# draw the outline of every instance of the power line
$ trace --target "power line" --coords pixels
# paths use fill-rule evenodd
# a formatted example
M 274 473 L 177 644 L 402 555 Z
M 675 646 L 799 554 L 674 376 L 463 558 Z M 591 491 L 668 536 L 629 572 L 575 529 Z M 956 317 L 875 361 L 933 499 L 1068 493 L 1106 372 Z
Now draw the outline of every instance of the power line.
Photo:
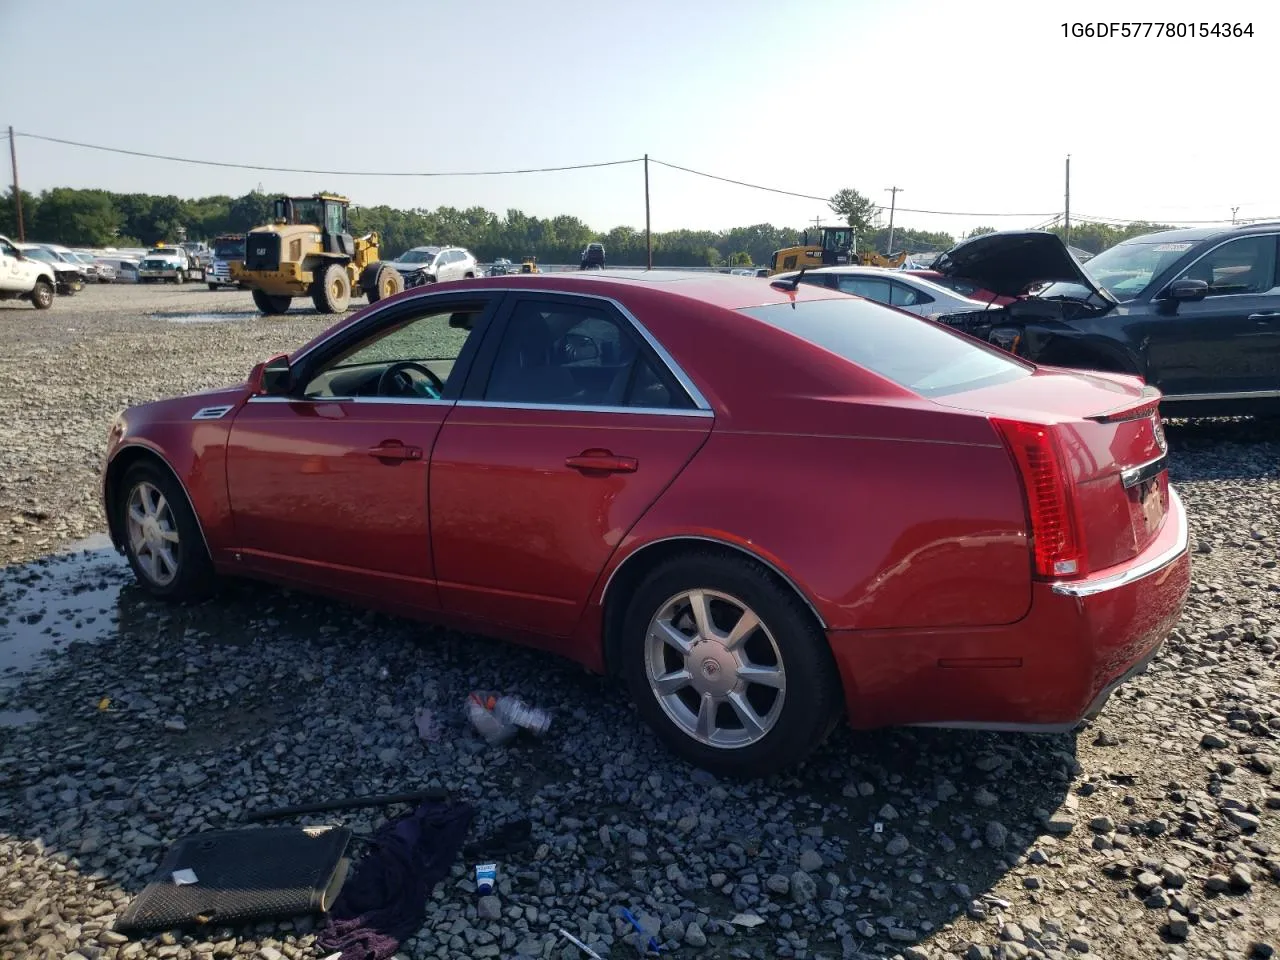
M 651 158 L 651 162 L 673 169 L 710 179 L 773 193 L 829 203 L 831 198 L 807 194 L 755 184 L 696 170 L 676 164 Z M 984 217 L 1042 217 L 1050 215 L 1044 212 L 1034 213 L 982 213 L 930 210 L 907 208 L 896 208 L 900 211 L 921 214 L 949 216 Z M 887 208 L 875 203 L 875 209 L 881 211 Z
M 351 177 L 356 176 L 383 177 L 452 177 L 508 175 L 565 171 L 615 166 L 643 162 L 641 158 L 545 167 L 504 170 L 470 171 L 433 171 L 429 172 L 395 171 L 345 171 L 279 167 L 264 165 L 188 158 L 93 144 L 17 131 L 14 136 L 88 149 L 138 157 L 198 165 L 282 173 Z

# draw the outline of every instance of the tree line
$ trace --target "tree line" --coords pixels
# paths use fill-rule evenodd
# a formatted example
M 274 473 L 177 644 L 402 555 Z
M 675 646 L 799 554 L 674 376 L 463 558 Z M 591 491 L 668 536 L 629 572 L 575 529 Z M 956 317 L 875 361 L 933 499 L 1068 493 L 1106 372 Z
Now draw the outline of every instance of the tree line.
M 214 196 L 195 199 L 91 189 L 53 188 L 38 195 L 22 192 L 23 217 L 28 238 L 80 247 L 137 247 L 184 240 L 209 240 L 223 233 L 243 233 L 270 220 L 273 196 L 255 191 L 238 197 Z M 435 244 L 465 246 L 482 261 L 535 256 L 543 263 L 575 263 L 588 242 L 602 242 L 611 265 L 640 266 L 646 263 L 645 232 L 623 225 L 602 233 L 572 215 L 539 218 L 511 208 L 501 215 L 481 207 L 400 210 L 386 205 L 351 208 L 351 229 L 358 234 L 377 231 L 385 258 L 391 258 L 414 246 Z M 685 266 L 768 265 L 773 251 L 795 244 L 805 235 L 805 230 L 764 223 L 718 231 L 683 229 L 652 234 L 654 266 Z M 886 251 L 889 230 L 872 222 L 874 206 L 854 190 L 844 190 L 831 199 L 831 209 L 857 230 L 859 248 Z M 1122 226 L 1082 223 L 1072 225 L 1071 244 L 1095 253 L 1126 237 L 1165 228 L 1148 223 Z M 937 253 L 957 243 L 952 234 L 898 227 L 893 232 L 894 251 Z M 0 197 L 0 228 L 13 238 L 18 234 L 16 210 L 11 191 Z M 993 229 L 988 227 L 975 229 L 970 236 Z

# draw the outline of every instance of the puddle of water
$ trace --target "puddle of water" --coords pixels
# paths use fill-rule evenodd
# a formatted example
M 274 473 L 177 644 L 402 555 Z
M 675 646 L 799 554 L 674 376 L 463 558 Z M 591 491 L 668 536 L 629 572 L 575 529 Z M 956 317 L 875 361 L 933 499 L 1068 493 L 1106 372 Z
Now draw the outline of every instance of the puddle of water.
M 74 641 L 96 641 L 116 634 L 119 593 L 130 576 L 126 561 L 113 550 L 105 533 L 75 544 L 68 552 L 0 570 L 0 622 L 0 643 L 0 685 L 11 685 L 20 675 L 36 667 L 47 653 L 61 650 Z
M 22 710 L 0 710 L 0 728 L 18 727 L 33 723 L 39 719 L 40 715 L 34 710 L 26 709 Z
M 158 312 L 150 315 L 156 319 L 165 320 L 172 323 L 185 324 L 242 322 L 253 319 L 257 314 L 247 312 L 237 313 L 201 313 L 179 312 Z

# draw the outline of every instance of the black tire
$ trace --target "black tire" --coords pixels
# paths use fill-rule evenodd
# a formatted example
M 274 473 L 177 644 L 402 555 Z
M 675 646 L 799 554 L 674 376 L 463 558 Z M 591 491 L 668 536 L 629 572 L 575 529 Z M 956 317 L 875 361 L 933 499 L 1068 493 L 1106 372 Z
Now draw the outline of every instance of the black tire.
M 126 557 L 140 585 L 155 596 L 173 600 L 197 600 L 211 594 L 216 582 L 215 572 L 194 513 L 189 505 L 184 491 L 167 468 L 153 461 L 143 460 L 128 468 L 117 487 L 112 507 L 122 536 Z M 169 582 L 157 582 L 140 558 L 128 530 L 127 510 L 133 491 L 144 483 L 161 492 L 179 539 L 173 550 L 178 569 Z
M 365 289 L 368 300 L 371 304 L 403 292 L 405 288 L 403 276 L 395 268 L 385 264 L 378 264 L 366 269 L 367 281 Z
M 314 276 L 311 293 L 312 299 L 317 311 L 328 314 L 345 312 L 349 307 L 351 296 L 350 278 L 345 265 L 331 263 Z
M 39 310 L 47 309 L 52 305 L 55 295 L 55 286 L 45 278 L 41 277 L 36 280 L 31 293 L 31 301 L 34 307 Z
M 260 312 L 266 315 L 279 315 L 284 313 L 288 310 L 291 303 L 291 297 L 282 295 L 271 295 L 255 288 L 252 292 L 253 300 Z
M 210 291 L 216 291 L 220 289 L 220 285 L 216 283 L 208 283 L 207 286 Z
M 628 605 L 621 640 L 621 670 L 639 713 L 673 752 L 692 764 L 719 775 L 751 777 L 768 776 L 803 759 L 825 739 L 838 721 L 843 705 L 839 675 L 824 633 L 805 603 L 764 566 L 748 558 L 700 550 L 670 560 L 653 571 L 635 591 Z M 698 741 L 668 715 L 649 683 L 646 664 L 646 639 L 651 621 L 670 600 L 685 590 L 704 589 L 727 595 L 754 611 L 772 636 L 787 688 L 773 726 L 757 741 L 737 747 L 718 747 Z M 769 639 L 758 634 L 747 645 Z M 764 662 L 751 656 L 751 663 Z
M 464 279 L 474 279 L 475 277 L 474 272 L 469 271 L 464 274 Z

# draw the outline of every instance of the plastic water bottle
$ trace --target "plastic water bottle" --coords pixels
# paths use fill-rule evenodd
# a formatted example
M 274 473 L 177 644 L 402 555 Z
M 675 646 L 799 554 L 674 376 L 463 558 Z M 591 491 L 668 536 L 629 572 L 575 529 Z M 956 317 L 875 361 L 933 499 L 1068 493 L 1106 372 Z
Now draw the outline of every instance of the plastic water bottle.
M 495 712 L 499 719 L 505 723 L 528 730 L 538 736 L 545 734 L 553 720 L 549 712 L 532 706 L 515 697 L 503 697 L 496 703 Z
M 467 700 L 467 712 L 471 723 L 486 741 L 494 745 L 503 743 L 514 737 L 519 729 L 516 725 L 506 722 L 498 716 L 493 708 L 496 702 L 493 697 L 486 697 L 473 693 Z

